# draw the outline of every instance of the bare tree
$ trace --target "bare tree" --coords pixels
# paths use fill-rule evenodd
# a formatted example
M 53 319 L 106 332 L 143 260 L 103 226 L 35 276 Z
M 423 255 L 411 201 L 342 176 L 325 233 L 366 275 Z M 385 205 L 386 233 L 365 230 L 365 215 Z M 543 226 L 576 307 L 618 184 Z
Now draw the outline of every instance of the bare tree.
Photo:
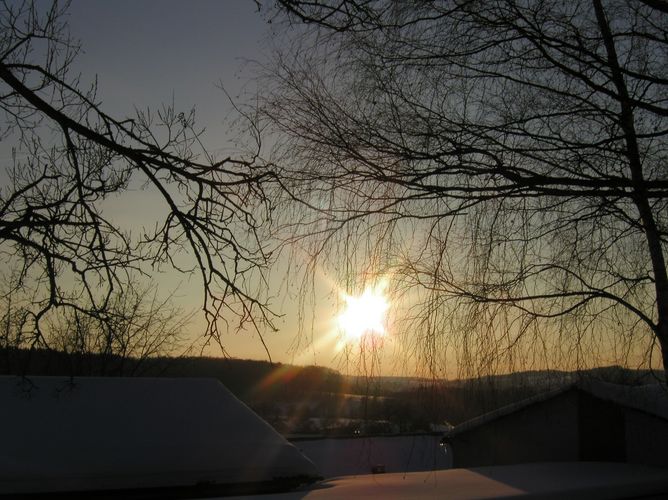
M 439 353 L 454 352 L 459 364 L 488 372 L 520 365 L 542 367 L 550 362 L 573 367 L 600 362 L 651 363 L 652 352 L 660 352 L 668 370 L 668 276 L 666 270 L 668 171 L 666 160 L 668 19 L 664 2 L 583 0 L 569 2 L 500 0 L 320 1 L 279 0 L 280 9 L 293 21 L 297 40 L 291 52 L 278 54 L 275 67 L 265 68 L 260 80 L 271 89 L 263 99 L 264 117 L 285 140 L 276 155 L 283 167 L 281 177 L 300 210 L 287 223 L 296 236 L 311 242 L 314 255 L 343 256 L 332 247 L 354 234 L 374 261 L 373 272 L 393 274 L 396 292 L 412 293 L 412 343 L 435 373 L 439 370 Z
M 145 285 L 133 284 L 121 293 L 115 293 L 108 306 L 107 313 L 103 318 L 82 314 L 77 310 L 69 310 L 62 314 L 53 317 L 49 325 L 47 342 L 60 352 L 70 354 L 75 361 L 87 356 L 97 357 L 93 372 L 131 375 L 140 372 L 143 364 L 151 357 L 173 355 L 181 349 L 185 341 L 185 329 L 193 314 L 187 314 L 174 305 L 170 297 L 165 298 L 159 297 L 157 289 Z
M 115 290 L 103 314 L 95 313 L 83 303 L 77 308 L 65 308 L 45 317 L 42 332 L 43 337 L 38 345 L 34 345 L 34 333 L 30 319 L 33 305 L 32 301 L 16 292 L 3 294 L 3 301 L 0 307 L 0 320 L 2 327 L 0 338 L 0 370 L 5 373 L 30 373 L 35 370 L 41 373 L 68 373 L 72 375 L 132 375 L 140 373 L 148 359 L 158 356 L 173 356 L 189 350 L 193 341 L 186 336 L 188 324 L 194 315 L 175 306 L 172 295 L 166 297 L 158 293 L 157 287 L 133 281 Z
M 204 150 L 193 112 L 178 112 L 172 107 L 121 119 L 108 115 L 97 102 L 95 85 L 87 87 L 69 69 L 80 47 L 71 39 L 63 19 L 68 5 L 54 2 L 51 6 L 29 2 L 0 2 L 0 133 L 3 144 L 12 144 L 12 158 L 3 169 L 0 196 L 0 248 L 4 267 L 19 270 L 3 285 L 30 298 L 32 305 L 23 325 L 31 332 L 32 345 L 45 344 L 44 324 L 50 314 L 62 311 L 69 317 L 84 317 L 112 325 L 115 319 L 114 303 L 136 276 L 168 268 L 187 273 L 198 273 L 203 287 L 203 307 L 208 323 L 207 334 L 219 341 L 225 329 L 271 322 L 271 315 L 256 283 L 270 259 L 266 240 L 260 235 L 273 207 L 264 192 L 264 182 L 270 182 L 273 175 L 253 165 L 254 157 L 217 159 Z M 104 203 L 131 188 L 140 188 L 156 196 L 162 205 L 162 219 L 152 228 L 121 228 L 108 218 Z

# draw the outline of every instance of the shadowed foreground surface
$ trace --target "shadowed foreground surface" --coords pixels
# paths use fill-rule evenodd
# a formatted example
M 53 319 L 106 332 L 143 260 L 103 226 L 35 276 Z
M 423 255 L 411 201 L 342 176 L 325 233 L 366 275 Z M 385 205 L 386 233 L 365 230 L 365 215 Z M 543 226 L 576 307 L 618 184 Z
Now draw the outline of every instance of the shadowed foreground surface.
M 300 491 L 280 494 L 233 497 L 238 499 L 281 500 L 305 499 L 312 500 L 349 499 L 444 499 L 453 500 L 505 498 L 560 499 L 576 499 L 599 500 L 631 498 L 668 499 L 668 469 L 627 464 L 590 462 L 586 463 L 543 463 L 444 470 L 431 472 L 399 473 L 344 477 L 327 480 Z

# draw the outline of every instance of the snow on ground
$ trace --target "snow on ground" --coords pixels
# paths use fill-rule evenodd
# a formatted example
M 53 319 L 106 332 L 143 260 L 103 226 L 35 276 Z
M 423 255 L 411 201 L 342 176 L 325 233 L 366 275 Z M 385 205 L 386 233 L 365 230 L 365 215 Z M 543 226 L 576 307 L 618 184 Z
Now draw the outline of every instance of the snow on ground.
M 32 492 L 176 486 L 210 482 L 221 483 L 256 482 L 298 476 L 319 477 L 316 467 L 272 428 L 214 379 L 30 377 L 26 379 L 3 376 L 0 382 L 0 494 Z
M 511 498 L 590 500 L 602 500 L 646 497 L 655 500 L 668 497 L 668 470 L 664 469 L 630 464 L 612 463 L 580 462 L 576 463 L 543 463 L 444 470 L 431 472 L 381 474 L 334 478 L 295 492 L 267 495 L 229 497 L 224 500 L 338 500 L 342 499 L 425 500 L 439 499 L 456 500 Z
M 323 477 L 327 478 L 342 476 L 371 473 L 374 466 L 383 466 L 386 473 L 427 471 L 451 468 L 451 455 L 440 445 L 441 435 L 415 435 L 409 436 L 337 438 L 309 440 L 294 440 L 293 444 L 316 465 Z

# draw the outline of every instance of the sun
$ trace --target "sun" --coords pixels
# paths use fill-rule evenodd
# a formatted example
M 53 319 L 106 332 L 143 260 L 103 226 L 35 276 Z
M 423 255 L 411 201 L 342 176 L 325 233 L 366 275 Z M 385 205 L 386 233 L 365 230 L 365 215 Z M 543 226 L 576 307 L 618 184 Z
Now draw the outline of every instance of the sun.
M 386 299 L 383 295 L 381 286 L 374 288 L 368 288 L 359 296 L 352 296 L 344 295 L 344 299 L 346 303 L 346 309 L 338 316 L 338 322 L 339 326 L 343 332 L 346 340 L 350 342 L 357 341 L 367 334 L 377 335 L 381 336 L 385 334 L 385 316 L 389 305 Z

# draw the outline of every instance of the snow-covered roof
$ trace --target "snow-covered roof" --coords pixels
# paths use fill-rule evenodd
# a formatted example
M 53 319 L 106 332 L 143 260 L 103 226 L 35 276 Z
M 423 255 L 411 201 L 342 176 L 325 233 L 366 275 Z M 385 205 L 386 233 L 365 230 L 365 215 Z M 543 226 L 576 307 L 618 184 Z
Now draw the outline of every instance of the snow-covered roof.
M 486 423 L 516 412 L 531 405 L 548 400 L 568 391 L 575 387 L 572 383 L 553 390 L 544 392 L 508 405 L 503 406 L 495 410 L 486 413 L 468 420 L 457 425 L 444 434 L 448 437 L 455 436 L 471 429 L 476 428 Z
M 236 398 L 219 382 L 213 379 L 124 378 L 0 377 L 0 493 L 117 489 L 193 485 L 197 484 L 260 483 L 282 478 L 319 476 L 314 465 L 251 410 Z
M 428 472 L 381 474 L 336 478 L 303 488 L 301 491 L 272 495 L 232 497 L 237 500 L 341 500 L 373 499 L 394 500 L 433 500 L 437 499 L 460 500 L 503 498 L 597 500 L 643 498 L 665 498 L 668 494 L 668 474 L 666 469 L 633 464 L 590 462 L 568 462 L 564 463 L 539 463 L 443 470 Z
M 592 379 L 581 381 L 578 385 L 580 388 L 601 399 L 614 402 L 621 405 L 648 413 L 662 418 L 668 420 L 668 386 L 660 383 L 633 386 L 617 384 Z
M 570 390 L 582 390 L 598 398 L 641 411 L 668 420 L 668 388 L 661 384 L 656 384 L 637 386 L 627 386 L 591 379 L 564 385 L 553 390 L 544 392 L 497 409 L 466 421 L 454 427 L 445 433 L 446 437 L 452 437 L 497 419 L 514 413 L 527 407 L 553 398 Z

